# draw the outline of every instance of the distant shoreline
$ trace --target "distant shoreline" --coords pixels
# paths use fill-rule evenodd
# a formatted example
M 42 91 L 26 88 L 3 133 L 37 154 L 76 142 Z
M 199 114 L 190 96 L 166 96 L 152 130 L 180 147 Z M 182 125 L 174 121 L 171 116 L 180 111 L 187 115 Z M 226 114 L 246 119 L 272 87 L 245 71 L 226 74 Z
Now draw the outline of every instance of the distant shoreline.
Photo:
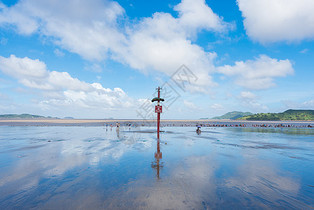
M 130 119 L 14 119 L 0 119 L 0 126 L 107 126 L 113 125 L 114 127 L 117 122 L 121 124 L 121 126 L 129 126 L 133 125 L 142 126 L 156 126 L 156 120 Z M 278 126 L 287 127 L 290 125 L 292 127 L 314 127 L 314 121 L 258 121 L 236 120 L 219 120 L 215 119 L 183 120 L 165 120 L 161 120 L 161 126 L 174 126 L 187 127 L 194 126 L 201 123 L 205 127 L 267 127 L 276 127 Z

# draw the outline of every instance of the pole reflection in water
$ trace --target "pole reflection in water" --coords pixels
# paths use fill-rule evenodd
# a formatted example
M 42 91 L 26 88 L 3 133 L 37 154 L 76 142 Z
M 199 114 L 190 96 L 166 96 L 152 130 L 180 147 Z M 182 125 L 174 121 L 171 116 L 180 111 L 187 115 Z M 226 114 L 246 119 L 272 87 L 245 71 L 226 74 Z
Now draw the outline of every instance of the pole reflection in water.
M 155 169 L 156 169 L 156 175 L 157 179 L 160 179 L 160 170 L 163 166 L 163 163 L 161 162 L 162 156 L 162 152 L 160 150 L 160 140 L 158 137 L 157 142 L 157 150 L 154 155 L 155 159 L 155 160 L 156 161 L 152 162 L 151 167 Z
M 120 132 L 119 127 L 116 128 L 117 137 L 119 140 L 120 136 Z
M 120 127 L 120 123 L 117 122 L 116 125 L 116 130 L 118 140 L 120 137 L 120 133 L 119 129 Z

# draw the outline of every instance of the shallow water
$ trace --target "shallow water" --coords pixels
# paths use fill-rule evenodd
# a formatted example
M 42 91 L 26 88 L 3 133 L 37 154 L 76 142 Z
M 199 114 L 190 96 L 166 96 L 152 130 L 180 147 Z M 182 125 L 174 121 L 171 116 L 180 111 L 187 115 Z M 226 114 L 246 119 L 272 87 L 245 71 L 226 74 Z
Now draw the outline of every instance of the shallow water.
M 268 208 L 288 208 L 309 209 L 314 208 L 314 129 L 262 128 L 204 128 L 199 136 L 192 127 L 185 128 L 179 127 L 165 128 L 161 136 L 159 153 L 154 128 L 124 128 L 107 130 L 103 127 L 18 127 L 0 126 L 0 209 L 7 209 L 169 209 Z

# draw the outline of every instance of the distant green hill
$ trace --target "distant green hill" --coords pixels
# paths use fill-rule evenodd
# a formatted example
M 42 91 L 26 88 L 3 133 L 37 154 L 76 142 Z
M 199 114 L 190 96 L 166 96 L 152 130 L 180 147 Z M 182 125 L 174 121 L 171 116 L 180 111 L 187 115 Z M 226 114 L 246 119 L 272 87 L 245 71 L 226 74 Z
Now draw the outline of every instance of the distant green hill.
M 3 114 L 5 115 L 0 115 L 0 119 L 37 119 L 52 118 L 50 117 L 46 117 L 38 115 L 24 114 Z
M 229 112 L 221 116 L 218 116 L 211 119 L 236 119 L 246 116 L 251 115 L 253 114 L 249 112 L 245 112 L 233 111 L 234 112 Z
M 252 115 L 246 116 L 240 118 L 238 119 L 248 120 L 267 121 L 271 121 L 290 120 L 314 120 L 314 110 L 294 110 L 290 109 L 282 113 L 260 113 Z

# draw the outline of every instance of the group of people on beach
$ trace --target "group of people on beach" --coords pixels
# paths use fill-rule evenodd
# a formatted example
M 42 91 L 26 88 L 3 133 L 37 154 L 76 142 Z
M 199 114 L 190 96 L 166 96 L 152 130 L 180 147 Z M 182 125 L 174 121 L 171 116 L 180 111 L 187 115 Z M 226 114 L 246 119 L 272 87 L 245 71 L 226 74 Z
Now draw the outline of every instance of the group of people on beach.
M 313 128 L 314 126 L 310 124 L 297 124 L 299 125 L 293 124 L 207 124 L 202 126 L 209 127 L 263 127 L 268 128 L 266 127 L 273 128 L 307 128 Z
M 201 127 L 255 127 L 274 128 L 314 128 L 314 124 L 300 123 L 290 123 L 292 124 L 286 123 L 257 123 L 253 124 L 253 123 L 248 122 L 246 123 L 200 123 L 196 124 L 196 131 L 199 135 L 201 132 Z M 165 123 L 160 126 L 165 127 L 188 127 L 195 126 L 195 124 L 193 123 Z M 155 124 L 133 123 L 125 122 L 127 123 L 122 123 L 122 126 L 125 126 L 131 128 L 131 127 L 146 126 L 155 126 Z M 108 123 L 104 124 L 106 127 L 107 130 L 109 126 L 112 131 L 113 126 L 114 128 L 115 126 L 118 130 L 120 126 L 121 126 L 119 122 L 114 123 L 116 124 L 110 123 L 109 125 Z

